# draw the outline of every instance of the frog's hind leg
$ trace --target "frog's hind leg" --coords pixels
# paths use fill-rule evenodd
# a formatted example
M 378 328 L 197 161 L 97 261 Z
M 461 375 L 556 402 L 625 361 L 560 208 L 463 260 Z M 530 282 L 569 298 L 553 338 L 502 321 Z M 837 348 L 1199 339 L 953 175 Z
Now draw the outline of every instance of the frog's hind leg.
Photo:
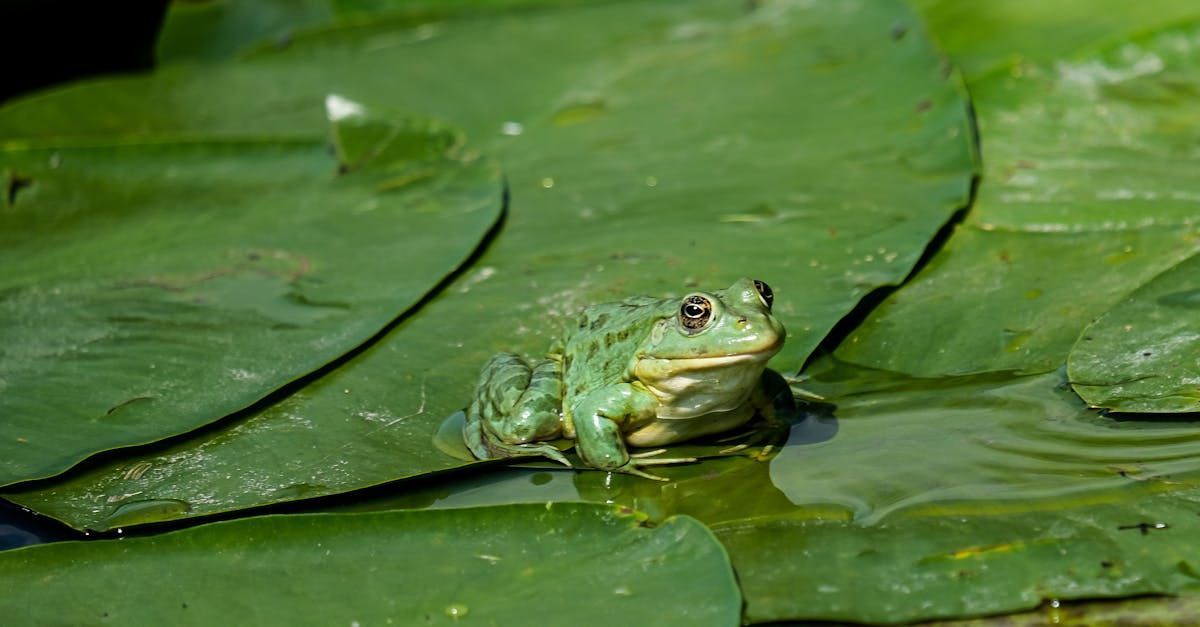
M 570 463 L 555 447 L 542 441 L 559 437 L 563 431 L 559 414 L 562 401 L 561 363 L 557 359 L 549 358 L 532 367 L 520 356 L 510 353 L 502 353 L 493 357 L 483 369 L 473 402 L 467 409 L 464 427 L 464 439 L 468 447 L 478 459 L 488 459 L 540 455 L 570 467 Z

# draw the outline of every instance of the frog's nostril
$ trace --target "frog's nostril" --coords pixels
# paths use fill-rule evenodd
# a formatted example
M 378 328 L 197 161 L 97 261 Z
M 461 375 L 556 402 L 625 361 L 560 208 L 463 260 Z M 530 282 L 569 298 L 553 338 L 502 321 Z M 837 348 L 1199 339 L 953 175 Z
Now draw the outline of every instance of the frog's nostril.
M 744 325 L 748 322 L 746 317 L 739 317 L 737 321 L 738 323 L 739 324 Z

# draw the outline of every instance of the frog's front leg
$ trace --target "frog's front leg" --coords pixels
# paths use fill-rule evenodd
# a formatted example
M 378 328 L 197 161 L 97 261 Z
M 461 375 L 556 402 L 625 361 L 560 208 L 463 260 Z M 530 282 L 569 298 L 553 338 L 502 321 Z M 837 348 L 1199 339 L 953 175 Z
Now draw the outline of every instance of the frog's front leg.
M 657 480 L 666 480 L 642 471 L 639 467 L 643 466 L 693 462 L 695 458 L 665 459 L 632 458 L 626 448 L 623 434 L 655 419 L 658 401 L 649 391 L 639 385 L 623 383 L 600 388 L 586 395 L 575 404 L 572 413 L 577 452 L 588 466 L 602 470 L 631 474 Z

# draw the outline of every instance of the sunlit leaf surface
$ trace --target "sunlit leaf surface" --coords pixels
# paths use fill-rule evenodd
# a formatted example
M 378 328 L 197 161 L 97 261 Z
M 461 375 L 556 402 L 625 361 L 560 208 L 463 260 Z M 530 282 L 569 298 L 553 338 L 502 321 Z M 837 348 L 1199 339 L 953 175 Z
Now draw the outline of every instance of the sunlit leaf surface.
M 428 121 L 387 118 L 373 122 L 382 134 L 373 154 L 341 165 L 326 147 L 327 123 L 310 128 L 311 139 L 114 136 L 87 142 L 68 140 L 0 143 L 0 176 L 9 190 L 0 221 L 0 485 L 57 474 L 96 451 L 152 441 L 185 432 L 242 409 L 359 345 L 420 299 L 468 257 L 500 217 L 504 186 L 496 164 L 460 149 L 458 132 Z M 342 126 L 368 119 L 369 112 L 361 110 L 335 124 L 337 138 Z M 320 114 L 324 107 L 319 97 L 305 103 Z
M 1154 29 L 1197 16 L 1197 6 L 1189 0 L 1157 0 L 1150 11 L 1148 5 L 1118 0 L 1062 0 L 1052 3 L 1036 0 L 1006 0 L 1000 3 L 981 0 L 909 0 L 926 22 L 935 40 L 972 83 L 990 74 L 1008 72 L 1013 61 L 1017 60 L 1039 64 L 1083 56 Z
M 219 523 L 164 535 L 103 541 L 59 543 L 0 553 L 0 580 L 6 585 L 0 608 L 7 624 L 269 624 L 360 625 L 463 624 L 515 625 L 548 622 L 576 625 L 611 625 L 614 616 L 633 624 L 678 625 L 738 625 L 741 599 L 727 556 L 710 531 L 689 517 L 676 517 L 652 529 L 641 526 L 638 515 L 599 505 L 563 504 L 448 511 L 262 517 Z
M 175 72 L 153 79 L 95 85 L 62 94 L 58 101 L 13 108 L 5 121 L 27 120 L 26 132 L 56 114 L 71 111 L 82 132 L 103 132 L 108 121 L 86 111 L 90 99 L 135 91 L 160 101 L 198 99 L 222 113 L 198 122 L 193 116 L 151 116 L 146 124 L 177 129 L 207 123 L 240 134 L 252 120 L 283 132 L 309 114 L 287 108 L 306 92 L 327 91 L 441 113 L 502 162 L 511 192 L 510 218 L 496 240 L 467 275 L 356 359 L 257 415 L 165 450 L 98 466 L 67 481 L 8 497 L 76 526 L 99 529 L 218 512 L 344 491 L 465 465 L 435 448 L 432 439 L 443 419 L 467 404 L 479 367 L 496 350 L 543 352 L 581 306 L 636 294 L 684 294 L 695 286 L 719 288 L 746 274 L 766 280 L 776 289 L 776 311 L 791 333 L 776 368 L 796 369 L 833 325 L 870 289 L 903 278 L 932 234 L 964 200 L 973 171 L 969 127 L 961 89 L 904 8 L 893 3 L 769 5 L 754 11 L 727 2 L 667 3 L 611 5 L 424 23 L 377 21 L 297 39 L 289 50 L 209 73 Z M 248 102 L 227 98 L 253 84 L 279 86 Z M 249 107 L 272 110 L 269 118 L 233 114 Z
M 1143 286 L 1127 300 L 1117 305 L 1085 330 L 1070 355 L 1069 370 L 1074 389 L 1091 405 L 1123 412 L 1200 412 L 1200 253 L 1182 262 Z
M 839 357 L 864 364 L 928 376 L 1000 370 L 1045 371 L 1060 367 L 1082 328 L 1140 285 L 1200 248 L 1200 186 L 1191 152 L 1200 137 L 1200 113 L 1193 96 L 1200 87 L 1200 27 L 1194 19 L 1159 30 L 1101 53 L 1041 64 L 1019 61 L 970 85 L 983 141 L 985 171 L 972 212 L 930 264 L 911 282 L 887 299 L 839 348 Z M 1075 8 L 1090 18 L 1093 6 L 1084 2 Z

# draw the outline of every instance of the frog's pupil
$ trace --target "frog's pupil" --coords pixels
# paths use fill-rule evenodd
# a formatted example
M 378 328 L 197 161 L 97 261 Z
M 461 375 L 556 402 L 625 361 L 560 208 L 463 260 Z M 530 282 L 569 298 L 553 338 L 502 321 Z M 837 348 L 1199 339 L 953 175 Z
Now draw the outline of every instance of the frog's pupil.
M 681 308 L 681 322 L 686 328 L 694 330 L 702 328 L 707 324 L 711 315 L 712 304 L 706 298 L 696 295 L 686 297 Z
M 767 308 L 771 310 L 773 303 L 773 293 L 770 287 L 765 282 L 758 280 L 753 281 L 756 290 L 762 299 Z

